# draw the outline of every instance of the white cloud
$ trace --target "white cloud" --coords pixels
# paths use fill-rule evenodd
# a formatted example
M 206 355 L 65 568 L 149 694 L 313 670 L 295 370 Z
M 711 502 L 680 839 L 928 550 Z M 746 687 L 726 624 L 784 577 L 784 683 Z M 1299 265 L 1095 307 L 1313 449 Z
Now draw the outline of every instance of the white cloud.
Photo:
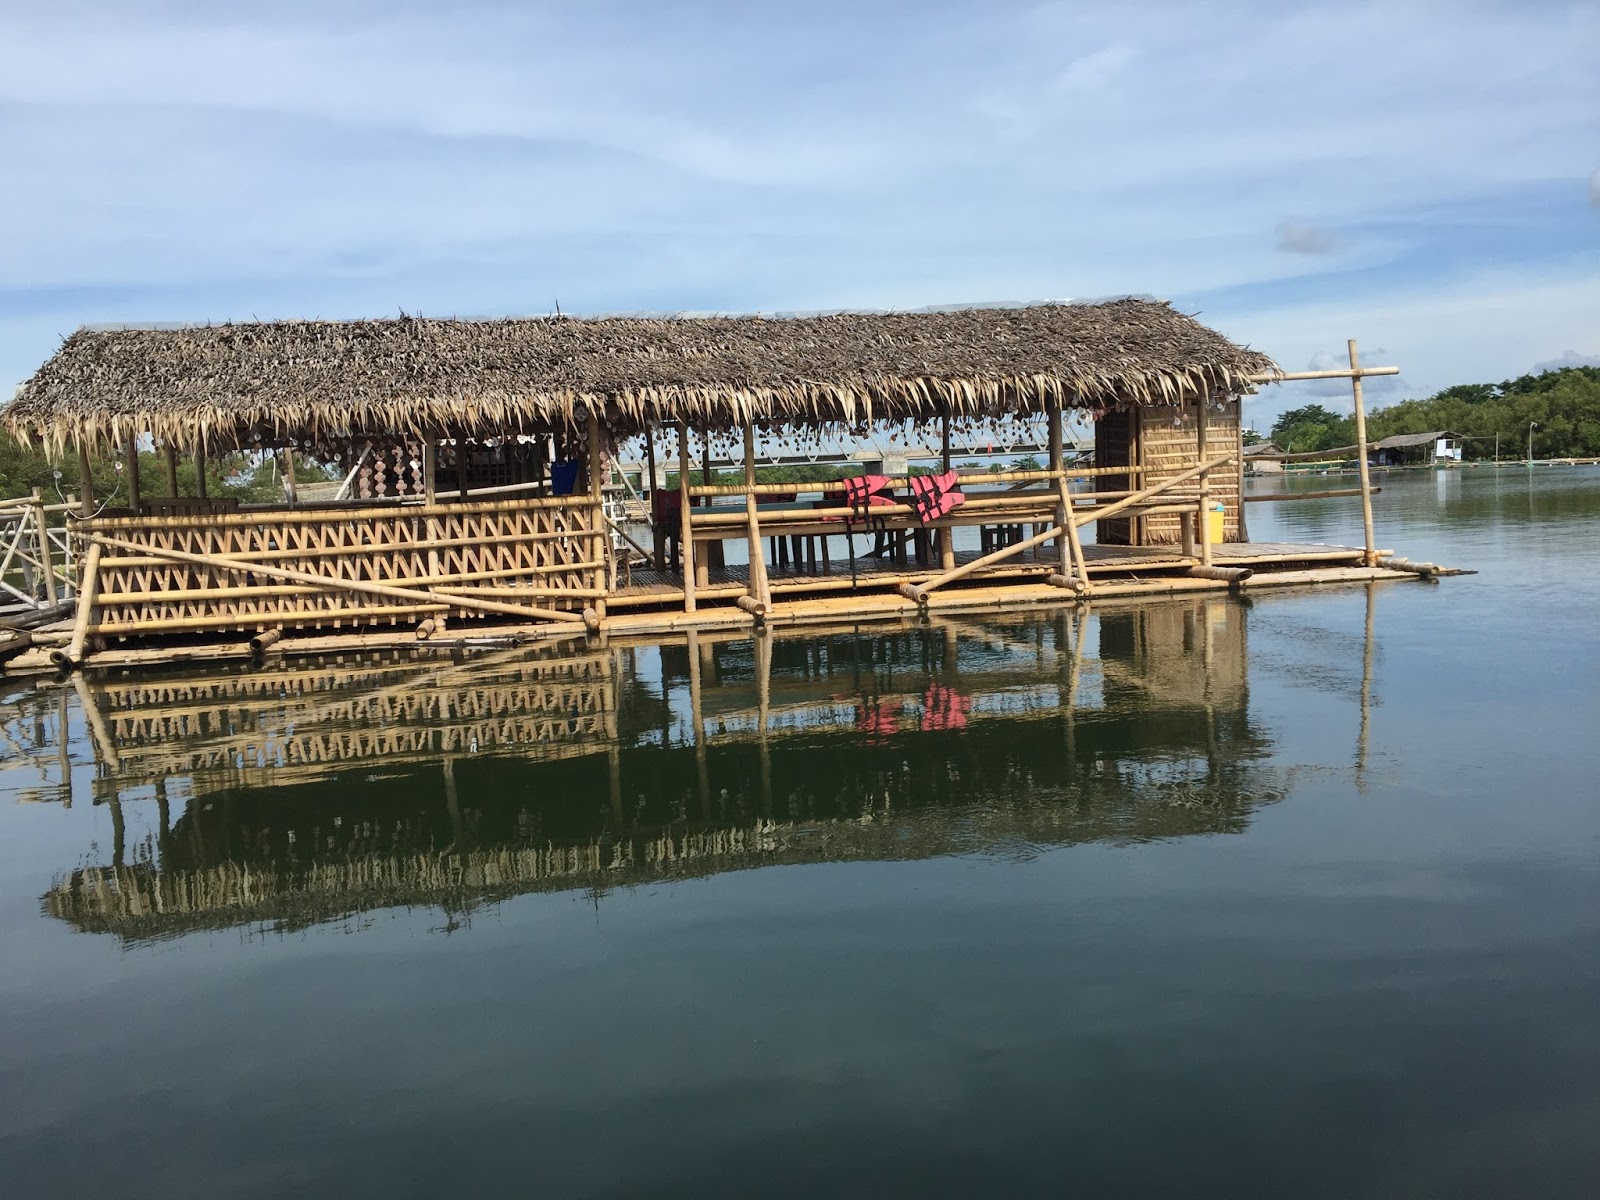
M 1559 370 L 1576 367 L 1600 367 L 1600 354 L 1581 354 L 1572 350 L 1568 350 L 1559 357 L 1534 363 L 1530 372 L 1536 373 Z
M 1334 232 L 1312 226 L 1293 220 L 1287 220 L 1276 226 L 1277 249 L 1293 253 L 1309 255 L 1328 255 L 1341 248 L 1342 240 Z
M 1444 0 L 1302 6 L 964 2 L 725 6 L 612 2 L 570 5 L 283 0 L 267 8 L 60 0 L 0 10 L 0 153 L 12 185 L 1 190 L 0 303 L 25 311 L 29 333 L 0 340 L 0 377 L 25 373 L 53 347 L 43 336 L 85 320 L 427 311 L 544 311 L 553 299 L 596 309 L 899 306 L 986 295 L 1192 294 L 1382 268 L 1415 249 L 1404 215 L 1523 187 L 1581 180 L 1592 164 L 1574 157 L 1600 137 L 1600 13 L 1590 4 L 1460 6 Z M 1295 346 L 1300 359 L 1327 345 L 1360 310 L 1337 307 L 1328 281 L 1330 324 Z M 1263 310 L 1238 335 L 1262 345 L 1276 318 Z M 1553 334 L 1527 361 L 1587 343 Z M 1410 353 L 1420 382 L 1455 371 Z M 1462 328 L 1469 352 L 1487 354 L 1500 340 Z M 1526 272 L 1500 282 L 1512 294 L 1538 285 Z

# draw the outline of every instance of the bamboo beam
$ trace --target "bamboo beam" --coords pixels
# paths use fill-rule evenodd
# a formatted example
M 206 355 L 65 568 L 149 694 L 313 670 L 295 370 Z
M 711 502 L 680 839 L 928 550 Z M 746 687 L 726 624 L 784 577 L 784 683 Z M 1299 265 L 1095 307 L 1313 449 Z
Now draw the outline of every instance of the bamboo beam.
M 1219 580 L 1231 583 L 1241 583 L 1252 577 L 1253 569 L 1245 567 L 1231 567 L 1202 564 L 1187 568 L 1185 572 L 1189 577 Z
M 1375 376 L 1394 376 L 1400 373 L 1400 367 L 1376 367 L 1362 368 L 1353 364 L 1349 370 L 1337 369 L 1246 376 L 1246 382 L 1253 384 L 1267 384 L 1291 381 L 1352 378 L 1356 379 Z
M 770 593 L 760 531 L 756 496 L 747 490 L 745 501 L 750 580 L 750 598 L 760 605 L 763 613 L 770 602 Z M 744 472 L 747 489 L 755 486 L 755 437 L 752 423 L 747 420 L 743 427 L 744 449 Z
M 680 523 L 679 561 L 683 582 L 685 613 L 696 612 L 696 584 L 694 576 L 693 530 L 691 512 L 691 500 L 689 430 L 686 421 L 679 420 L 677 427 L 679 458 Z
M 445 603 L 449 606 L 499 615 L 531 617 L 568 622 L 584 620 L 581 615 L 555 610 L 500 603 L 455 595 L 448 590 L 435 591 L 389 586 L 362 580 L 327 577 L 246 560 L 143 546 L 95 533 L 90 539 L 93 546 L 135 550 L 150 556 L 241 573 L 250 573 L 279 578 L 336 593 L 354 592 L 427 604 Z M 322 619 L 336 618 L 338 613 L 322 613 Z
M 1332 498 L 1358 496 L 1362 494 L 1361 489 L 1357 487 L 1348 489 L 1334 489 L 1293 493 L 1258 494 L 1242 496 L 1243 502 L 1250 503 Z M 1384 491 L 1382 487 L 1370 488 L 1370 494 L 1378 494 Z
M 1360 368 L 1356 339 L 1349 339 L 1347 344 L 1350 364 L 1357 443 L 1359 448 L 1358 466 L 1363 515 L 1365 557 L 1364 565 L 1371 567 L 1377 565 L 1378 555 L 1374 527 L 1363 394 L 1362 373 Z
M 98 542 L 92 542 L 85 556 L 82 582 L 78 591 L 76 612 L 71 639 L 65 649 L 53 649 L 49 655 L 50 660 L 60 671 L 67 672 L 77 667 L 82 661 L 92 615 L 97 605 L 101 548 Z

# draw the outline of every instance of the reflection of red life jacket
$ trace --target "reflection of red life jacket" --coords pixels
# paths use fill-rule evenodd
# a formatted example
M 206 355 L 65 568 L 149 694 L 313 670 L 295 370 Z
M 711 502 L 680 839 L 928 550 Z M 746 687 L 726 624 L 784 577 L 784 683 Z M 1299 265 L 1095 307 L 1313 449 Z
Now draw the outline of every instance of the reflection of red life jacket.
M 913 476 L 910 481 L 912 503 L 919 521 L 925 524 L 942 517 L 964 502 L 965 496 L 959 489 L 957 472 L 952 470 L 935 475 Z
M 965 729 L 972 702 L 970 698 L 949 687 L 933 682 L 925 692 L 921 728 L 925 731 L 942 731 Z
M 893 707 L 882 706 L 876 702 L 858 707 L 856 719 L 856 727 L 858 731 L 871 737 L 884 737 L 898 732 L 901 707 L 897 702 Z

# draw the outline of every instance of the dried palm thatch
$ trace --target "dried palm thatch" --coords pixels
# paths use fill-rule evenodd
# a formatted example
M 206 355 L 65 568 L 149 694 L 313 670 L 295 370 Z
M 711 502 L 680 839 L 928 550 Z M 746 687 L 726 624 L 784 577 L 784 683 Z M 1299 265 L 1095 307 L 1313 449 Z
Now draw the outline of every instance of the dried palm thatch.
M 303 321 L 162 329 L 80 330 L 25 384 L 0 418 L 16 438 L 58 450 L 76 442 L 112 442 L 144 431 L 184 449 L 371 432 L 486 436 L 578 426 L 596 411 L 619 433 L 682 419 L 698 427 L 725 428 L 750 420 L 765 424 L 846 424 L 950 414 L 983 418 L 1041 411 L 1050 402 L 1082 407 L 1179 403 L 1246 390 L 1248 376 L 1277 371 L 1273 363 L 1158 301 L 1120 300 L 1101 304 L 889 314 L 847 314 L 794 318 L 553 318 L 477 321 L 408 318 L 349 322 Z

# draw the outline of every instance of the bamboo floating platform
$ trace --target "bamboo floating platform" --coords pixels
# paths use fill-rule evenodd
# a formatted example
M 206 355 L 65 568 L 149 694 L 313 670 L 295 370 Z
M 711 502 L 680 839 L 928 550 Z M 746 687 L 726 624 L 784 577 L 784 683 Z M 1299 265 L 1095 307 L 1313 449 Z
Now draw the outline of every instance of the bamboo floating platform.
M 910 613 L 1386 578 L 1432 579 L 1451 572 L 1377 547 L 1361 383 L 1396 367 L 1363 367 L 1351 341 L 1348 369 L 1292 374 L 1164 304 L 1125 299 L 1099 304 L 772 319 L 287 322 L 213 328 L 78 330 L 20 390 L 0 421 L 17 439 L 78 456 L 83 489 L 75 504 L 45 505 L 40 495 L 0 505 L 0 593 L 42 614 L 75 595 L 69 621 L 35 621 L 0 650 L 8 672 L 322 652 L 349 648 L 585 639 L 852 619 L 898 619 Z M 1360 463 L 1361 547 L 1251 544 L 1242 492 L 1242 397 L 1258 386 L 1295 378 L 1350 380 Z M 882 456 L 854 481 L 763 482 L 760 459 L 802 440 L 875 445 Z M 282 464 L 283 503 L 263 505 L 208 494 L 206 462 L 238 450 Z M 1048 464 L 1022 458 L 987 472 L 953 460 L 952 429 L 1034 447 L 1047 426 Z M 1093 463 L 1067 456 L 1063 424 L 1073 411 L 1094 420 Z M 147 438 L 160 443 L 168 495 L 155 498 L 133 452 Z M 111 497 L 94 495 L 94 456 L 111 452 L 124 470 Z M 317 462 L 344 479 L 333 499 L 301 503 Z M 936 444 L 940 469 L 925 474 L 885 447 Z M 651 514 L 649 539 L 636 538 L 621 520 L 623 491 Z M 180 452 L 193 458 L 196 496 L 178 496 Z M 741 477 L 714 476 L 713 458 L 740 451 Z M 616 479 L 618 460 L 647 462 L 649 480 Z M 955 534 L 975 529 L 980 550 L 956 552 Z M 727 542 L 743 549 L 744 566 L 725 566 Z M 655 470 L 676 458 L 675 491 Z

